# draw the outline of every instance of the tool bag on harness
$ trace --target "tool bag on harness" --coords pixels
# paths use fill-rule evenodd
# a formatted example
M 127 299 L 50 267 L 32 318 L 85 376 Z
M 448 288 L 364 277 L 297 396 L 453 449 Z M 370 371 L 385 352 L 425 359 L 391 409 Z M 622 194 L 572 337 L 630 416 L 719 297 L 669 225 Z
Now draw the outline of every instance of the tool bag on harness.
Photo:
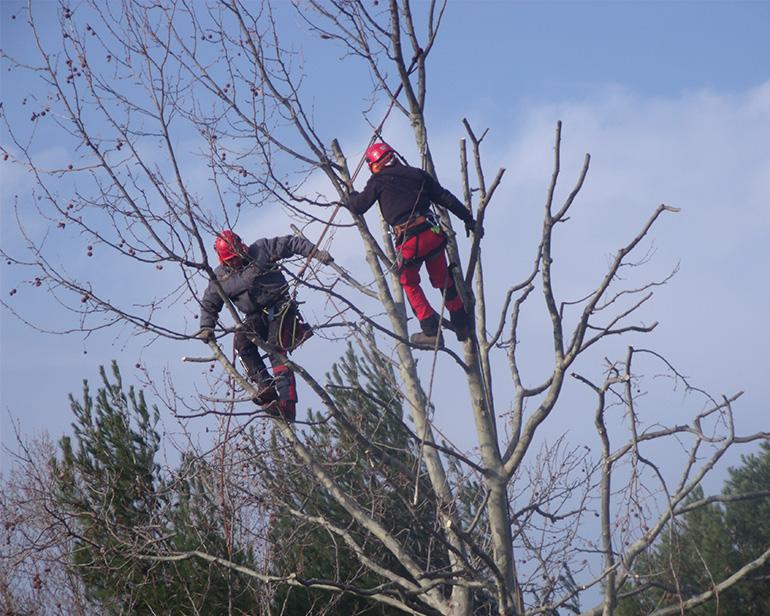
M 268 342 L 287 352 L 293 351 L 313 335 L 313 329 L 303 320 L 295 301 L 288 300 L 281 305 L 264 308 L 264 313 L 268 323 Z
M 398 255 L 398 271 L 405 267 L 427 261 L 444 250 L 447 244 L 447 236 L 432 213 L 413 217 L 405 223 L 393 226 L 393 233 Z M 424 236 L 425 231 L 429 231 L 432 235 Z M 428 248 L 423 252 L 426 243 Z M 421 247 L 421 239 L 424 245 Z

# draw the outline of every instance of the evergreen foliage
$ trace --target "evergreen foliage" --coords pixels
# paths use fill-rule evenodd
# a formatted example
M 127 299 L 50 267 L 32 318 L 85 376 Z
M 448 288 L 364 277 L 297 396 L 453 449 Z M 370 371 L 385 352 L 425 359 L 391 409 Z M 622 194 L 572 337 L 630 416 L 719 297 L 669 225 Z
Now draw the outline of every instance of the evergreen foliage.
M 85 381 L 82 400 L 70 399 L 74 415 L 73 436 L 60 440 L 61 458 L 51 461 L 57 488 L 55 496 L 76 540 L 70 565 L 82 580 L 90 598 L 108 615 L 254 614 L 266 609 L 288 616 L 336 614 L 394 616 L 403 612 L 366 596 L 366 591 L 388 594 L 391 581 L 376 570 L 379 566 L 409 580 L 410 574 L 384 546 L 353 520 L 348 512 L 324 490 L 276 430 L 257 459 L 254 478 L 270 496 L 269 554 L 256 558 L 252 549 L 227 541 L 221 506 L 212 494 L 215 470 L 199 457 L 185 456 L 175 474 L 164 473 L 157 462 L 162 440 L 157 431 L 158 409 L 149 407 L 142 392 L 124 388 L 117 365 L 113 364 L 111 377 L 101 368 L 101 384 L 94 396 Z M 336 482 L 388 531 L 398 535 L 413 561 L 439 584 L 449 568 L 442 530 L 436 523 L 438 502 L 421 465 L 419 438 L 404 420 L 403 400 L 392 364 L 370 340 L 358 350 L 351 345 L 329 373 L 327 387 L 339 414 L 334 422 L 311 410 L 304 439 Z M 643 615 L 706 591 L 763 552 L 770 543 L 770 498 L 728 499 L 734 496 L 770 491 L 770 443 L 763 443 L 758 454 L 743 457 L 741 467 L 731 468 L 722 493 L 727 501 L 696 507 L 679 517 L 663 534 L 654 551 L 639 558 L 616 612 L 619 616 Z M 766 582 L 770 573 L 766 565 L 710 602 L 687 612 L 699 616 L 718 613 L 754 616 L 770 613 L 770 594 Z M 300 585 L 276 584 L 270 607 L 260 603 L 265 591 L 253 579 L 198 559 L 169 562 L 148 557 L 193 550 L 227 558 L 254 569 L 266 564 L 273 575 L 299 581 Z M 488 541 L 489 531 L 485 515 L 470 524 L 484 493 L 474 476 L 460 476 L 459 465 L 446 459 L 452 482 L 465 487 L 458 491 L 457 512 L 479 546 Z M 498 613 L 494 599 L 479 592 L 473 596 L 473 614 L 483 616 Z M 301 587 L 311 581 L 338 586 L 343 593 Z M 704 498 L 700 487 L 682 505 L 686 507 Z M 553 613 L 577 613 L 577 602 Z M 343 422 L 355 427 L 355 433 L 339 428 Z M 413 499 L 417 477 L 420 481 L 415 505 Z M 258 447 L 254 431 L 251 446 Z
M 618 616 L 634 616 L 651 613 L 657 608 L 683 601 L 708 590 L 763 553 L 770 545 L 770 496 L 744 499 L 709 504 L 689 511 L 665 531 L 655 550 L 639 559 L 635 567 L 636 581 L 628 585 L 625 591 L 644 590 L 620 601 Z M 762 616 L 770 613 L 770 566 L 766 565 L 707 603 L 687 611 L 694 616 L 710 616 L 716 613 L 747 616 Z M 742 466 L 730 469 L 722 493 L 726 497 L 770 491 L 770 443 L 763 442 L 759 453 L 742 457 Z M 698 487 L 684 505 L 703 500 L 703 489 Z
M 58 492 L 56 497 L 70 521 L 71 530 L 77 537 L 71 563 L 83 581 L 90 598 L 102 606 L 106 615 L 122 615 L 251 614 L 255 604 L 255 593 L 250 581 L 219 567 L 196 560 L 161 562 L 141 557 L 149 553 L 180 552 L 197 549 L 220 555 L 229 553 L 216 506 L 205 489 L 206 475 L 211 472 L 202 461 L 184 460 L 178 478 L 164 477 L 156 461 L 161 439 L 155 428 L 159 417 L 157 408 L 149 409 L 142 391 L 137 393 L 132 386 L 125 392 L 117 364 L 113 362 L 111 381 L 104 368 L 100 369 L 102 385 L 93 398 L 86 380 L 81 401 L 69 396 L 74 417 L 74 438 L 64 437 L 60 442 L 62 458 L 53 462 Z M 236 551 L 234 559 L 246 563 L 251 561 L 250 553 Z
M 410 556 L 439 578 L 448 568 L 441 530 L 437 528 L 436 499 L 425 477 L 416 436 L 403 421 L 402 395 L 391 362 L 369 341 L 357 354 L 352 345 L 328 375 L 327 389 L 345 420 L 355 426 L 361 440 L 355 439 L 318 413 L 310 412 L 311 428 L 306 436 L 308 444 L 326 464 L 326 469 L 347 492 L 356 496 L 358 504 L 376 517 L 383 526 L 402 537 L 402 545 L 409 546 Z M 273 449 L 276 453 L 270 463 L 272 487 L 278 501 L 270 533 L 271 542 L 274 547 L 273 561 L 274 573 L 283 576 L 295 571 L 300 577 L 334 579 L 370 589 L 387 587 L 389 581 L 364 567 L 344 539 L 316 522 L 321 516 L 348 533 L 371 561 L 387 567 L 408 578 L 408 574 L 382 545 L 350 522 L 350 517 L 317 483 L 307 470 L 295 464 L 291 451 L 285 450 L 276 439 Z M 287 615 L 322 614 L 375 614 L 383 616 L 402 612 L 360 596 L 345 593 L 331 598 L 328 592 L 293 587 L 279 589 L 275 603 L 285 609 Z M 478 505 L 480 490 L 478 484 L 469 480 L 460 500 L 470 511 L 472 502 Z M 420 466 L 420 477 L 417 504 L 413 504 L 416 471 Z M 378 458 L 364 443 L 371 443 L 391 458 Z M 490 605 L 480 599 L 476 602 L 479 614 L 489 613 Z M 287 513 L 283 504 L 295 511 L 294 515 Z

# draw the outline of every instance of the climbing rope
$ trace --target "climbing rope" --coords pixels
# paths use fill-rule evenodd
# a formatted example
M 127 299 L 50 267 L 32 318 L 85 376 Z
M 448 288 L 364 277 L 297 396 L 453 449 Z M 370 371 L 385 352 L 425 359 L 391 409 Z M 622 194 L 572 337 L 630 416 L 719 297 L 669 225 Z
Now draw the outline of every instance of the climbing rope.
M 433 385 L 437 361 L 438 352 L 442 336 L 441 331 L 445 306 L 446 296 L 450 274 L 448 268 L 444 284 L 444 288 L 442 294 L 442 301 L 439 316 L 438 333 L 434 347 L 427 399 L 425 409 L 425 426 L 420 441 L 420 445 L 416 467 L 415 476 L 415 485 L 413 497 L 413 506 L 417 506 L 419 487 L 420 468 L 423 456 L 424 447 L 431 421 L 431 404 Z
M 450 271 L 447 272 L 442 293 L 442 300 L 439 315 L 439 334 L 434 345 L 429 385 L 425 409 L 425 426 L 421 437 L 416 472 L 416 477 L 413 502 L 416 506 L 419 492 L 419 471 L 422 461 L 425 443 L 431 423 L 431 404 L 433 387 L 441 338 L 441 328 L 444 316 Z M 354 183 L 363 166 L 368 148 L 381 136 L 382 130 L 404 86 L 402 81 L 393 94 L 386 110 L 379 124 L 374 130 L 370 139 L 349 181 L 349 188 L 352 189 Z M 295 278 L 294 282 L 293 297 L 296 297 L 297 289 L 310 265 L 318 247 L 322 244 L 342 204 L 338 202 L 335 206 L 319 237 L 307 259 Z M 422 53 L 422 49 L 418 49 L 407 70 L 407 76 L 413 72 Z
M 349 181 L 349 188 L 352 189 L 354 183 L 363 166 L 368 148 L 374 143 L 377 138 L 381 138 L 381 132 L 403 88 L 403 80 L 397 88 L 391 97 L 390 102 L 382 119 L 379 124 L 375 129 Z M 296 297 L 297 288 L 301 281 L 316 251 L 316 247 L 321 245 L 339 210 L 343 203 L 338 202 L 335 206 L 329 219 L 322 230 L 318 240 L 303 266 L 299 272 L 294 283 L 295 285 L 293 293 Z M 413 72 L 417 65 L 418 60 L 422 55 L 422 49 L 418 49 L 409 66 L 406 72 L 407 76 Z

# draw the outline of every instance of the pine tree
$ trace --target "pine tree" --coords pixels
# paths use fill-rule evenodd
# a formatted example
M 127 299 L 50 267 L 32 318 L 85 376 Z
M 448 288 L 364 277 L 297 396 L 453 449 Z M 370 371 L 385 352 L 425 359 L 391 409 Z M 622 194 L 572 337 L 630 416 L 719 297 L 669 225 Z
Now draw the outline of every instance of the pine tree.
M 728 469 L 729 477 L 723 488 L 724 504 L 714 503 L 694 508 L 686 513 L 664 532 L 661 540 L 653 552 L 640 558 L 635 566 L 636 581 L 627 587 L 627 591 L 645 589 L 621 602 L 617 611 L 619 616 L 628 616 L 651 613 L 658 607 L 673 604 L 704 592 L 770 547 L 770 497 L 730 500 L 731 496 L 770 492 L 770 443 L 761 443 L 760 453 L 742 457 L 742 467 Z M 767 583 L 770 567 L 765 565 L 731 588 L 727 589 L 710 602 L 690 609 L 687 613 L 696 616 L 713 616 L 718 605 L 718 613 L 758 616 L 770 613 L 770 587 Z M 685 508 L 703 499 L 703 489 L 699 486 L 684 504 Z
M 770 442 L 765 442 L 760 445 L 760 453 L 741 456 L 742 466 L 731 469 L 723 491 L 725 495 L 736 496 L 764 491 L 764 498 L 728 502 L 725 507 L 724 518 L 725 525 L 731 544 L 729 570 L 735 571 L 743 564 L 770 547 L 770 497 L 766 495 L 770 492 Z M 770 565 L 766 564 L 754 572 L 729 595 L 735 606 L 735 614 L 741 613 L 749 615 L 770 614 Z
M 435 498 L 426 482 L 421 481 L 414 504 L 416 469 L 421 466 L 418 438 L 403 421 L 402 397 L 390 361 L 369 341 L 361 345 L 359 353 L 349 344 L 346 354 L 333 366 L 328 378 L 327 389 L 346 421 L 354 425 L 365 442 L 374 443 L 400 463 L 395 465 L 374 456 L 370 449 L 318 413 L 311 412 L 308 445 L 329 463 L 327 470 L 349 493 L 357 495 L 358 503 L 390 530 L 410 533 L 404 544 L 410 545 L 412 557 L 440 576 L 448 566 L 443 549 L 436 549 L 440 534 L 436 528 Z M 299 514 L 288 515 L 277 506 L 269 537 L 274 547 L 273 568 L 277 576 L 293 572 L 302 577 L 345 580 L 357 586 L 374 589 L 389 581 L 363 567 L 343 539 L 312 521 L 322 516 L 350 534 L 371 561 L 399 569 L 392 557 L 381 545 L 355 528 L 346 512 L 339 507 L 276 440 L 271 448 L 276 454 L 270 464 L 271 488 L 279 499 Z M 358 614 L 395 615 L 403 612 L 362 597 L 346 594 L 331 598 L 328 592 L 293 588 L 280 588 L 276 597 L 276 605 L 284 608 L 287 615 L 324 614 Z M 479 494 L 478 484 L 470 480 L 461 500 L 467 507 Z M 476 603 L 480 614 L 489 613 L 490 606 L 480 599 Z M 421 467 L 420 479 L 426 471 Z
M 155 429 L 159 416 L 157 407 L 149 408 L 142 391 L 138 393 L 131 387 L 125 392 L 118 367 L 112 363 L 112 382 L 102 367 L 100 371 L 102 385 L 93 398 L 86 380 L 82 402 L 69 396 L 75 419 L 73 424 L 74 438 L 64 437 L 60 443 L 62 459 L 53 461 L 58 488 L 57 499 L 77 539 L 72 557 L 72 565 L 82 579 L 91 598 L 103 606 L 105 614 L 155 615 L 214 614 L 254 614 L 256 596 L 248 581 L 215 566 L 192 560 L 177 562 L 159 562 L 143 557 L 149 551 L 181 552 L 197 548 L 226 555 L 226 543 L 215 507 L 205 489 L 203 479 L 210 471 L 202 461 L 185 460 L 178 477 L 165 477 L 156 461 L 162 440 Z M 236 550 L 235 560 L 251 563 L 251 554 Z

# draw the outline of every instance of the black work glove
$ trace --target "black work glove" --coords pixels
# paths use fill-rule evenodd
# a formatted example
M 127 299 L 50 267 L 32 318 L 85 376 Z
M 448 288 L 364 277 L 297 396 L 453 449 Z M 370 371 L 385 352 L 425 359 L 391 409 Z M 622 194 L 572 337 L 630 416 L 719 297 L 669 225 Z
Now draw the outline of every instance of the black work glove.
M 209 327 L 203 327 L 196 333 L 196 337 L 202 341 L 207 343 L 215 340 L 215 338 L 213 329 Z
M 317 250 L 313 255 L 315 259 L 319 261 L 323 264 L 331 264 L 334 260 L 330 253 L 324 250 Z
M 484 235 L 484 230 L 482 226 L 478 224 L 478 229 L 476 228 L 477 224 L 476 220 L 472 219 L 465 221 L 466 237 L 470 237 L 472 231 L 478 238 L 482 238 Z

